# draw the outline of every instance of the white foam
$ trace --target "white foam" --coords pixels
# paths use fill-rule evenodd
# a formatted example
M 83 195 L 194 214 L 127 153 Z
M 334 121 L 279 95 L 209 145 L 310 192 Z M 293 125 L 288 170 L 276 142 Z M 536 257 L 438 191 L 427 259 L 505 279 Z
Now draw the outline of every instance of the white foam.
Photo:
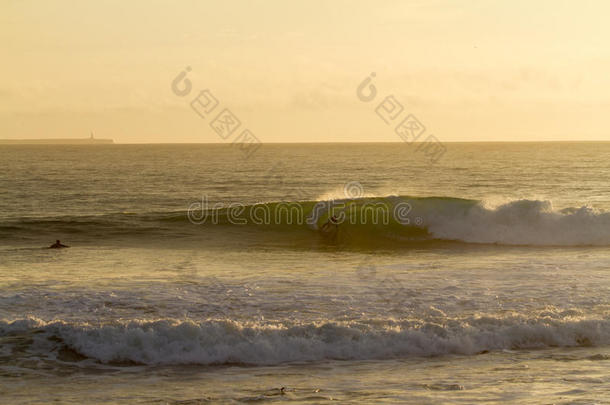
M 554 210 L 550 201 L 524 200 L 516 200 L 491 209 L 482 204 L 476 205 L 465 212 L 455 212 L 451 211 L 435 212 L 431 210 L 423 213 L 424 224 L 435 238 L 477 243 L 491 243 L 515 245 L 546 245 L 577 246 L 592 245 L 603 246 L 610 245 L 610 213 L 588 207 L 572 208 L 561 210 Z
M 345 324 L 333 323 L 294 325 L 246 325 L 231 321 L 206 321 L 198 323 L 190 321 L 162 320 L 152 322 L 134 321 L 97 326 L 56 321 L 47 323 L 34 319 L 0 322 L 0 334 L 22 332 L 42 329 L 46 335 L 58 336 L 69 347 L 79 353 L 102 362 L 134 362 L 142 364 L 222 364 L 233 363 L 263 365 L 330 359 L 382 359 L 451 354 L 473 354 L 488 350 L 581 346 L 597 346 L 610 344 L 610 320 L 558 320 L 547 318 L 529 319 L 515 316 L 504 318 L 483 317 L 460 320 L 449 320 L 444 324 L 408 322 L 359 323 Z

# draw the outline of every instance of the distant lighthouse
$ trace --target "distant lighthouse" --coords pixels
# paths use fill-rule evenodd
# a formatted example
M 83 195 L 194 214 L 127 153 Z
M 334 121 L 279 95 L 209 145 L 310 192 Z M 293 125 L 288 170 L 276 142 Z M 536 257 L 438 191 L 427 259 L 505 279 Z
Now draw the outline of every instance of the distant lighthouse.
M 36 139 L 0 139 L 0 144 L 82 144 L 89 145 L 108 144 L 112 144 L 114 143 L 112 139 L 97 139 L 95 138 L 92 130 L 89 138 L 82 138 L 78 139 L 72 138 L 58 138 Z

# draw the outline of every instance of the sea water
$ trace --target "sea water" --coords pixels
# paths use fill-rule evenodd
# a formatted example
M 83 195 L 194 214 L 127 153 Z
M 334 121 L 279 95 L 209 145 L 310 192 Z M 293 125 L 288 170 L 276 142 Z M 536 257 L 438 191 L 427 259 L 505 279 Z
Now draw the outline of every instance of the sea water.
M 433 163 L 412 144 L 372 144 L 264 145 L 249 158 L 229 144 L 197 145 L 1 146 L 0 156 L 0 402 L 133 403 L 265 402 L 281 400 L 308 403 L 609 403 L 610 396 L 610 143 L 448 143 L 445 156 Z M 58 239 L 70 249 L 43 249 Z

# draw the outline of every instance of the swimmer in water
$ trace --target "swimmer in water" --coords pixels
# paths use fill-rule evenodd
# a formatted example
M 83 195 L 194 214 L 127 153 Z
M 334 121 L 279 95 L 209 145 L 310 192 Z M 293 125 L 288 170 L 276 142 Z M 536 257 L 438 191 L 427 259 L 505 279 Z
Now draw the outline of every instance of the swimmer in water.
M 63 248 L 67 248 L 70 246 L 64 245 L 59 241 L 61 240 L 56 240 L 56 242 L 50 246 L 49 245 L 49 249 L 56 249 Z

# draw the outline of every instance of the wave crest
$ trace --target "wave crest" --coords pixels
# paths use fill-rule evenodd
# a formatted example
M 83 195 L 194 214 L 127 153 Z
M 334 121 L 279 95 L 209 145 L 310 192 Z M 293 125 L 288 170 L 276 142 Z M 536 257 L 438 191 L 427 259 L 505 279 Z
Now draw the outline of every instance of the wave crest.
M 427 213 L 428 230 L 435 238 L 474 243 L 491 243 L 509 245 L 558 246 L 578 246 L 589 245 L 605 246 L 610 245 L 610 214 L 589 207 L 571 208 L 555 211 L 550 201 L 516 200 L 492 209 L 486 208 L 481 204 L 475 205 L 461 215 L 450 213 Z
M 270 365 L 290 362 L 319 361 L 328 359 L 351 360 L 372 360 L 452 354 L 470 355 L 488 351 L 508 349 L 512 350 L 555 347 L 598 346 L 610 344 L 610 320 L 557 320 L 546 318 L 509 317 L 505 318 L 479 317 L 462 320 L 450 320 L 443 324 L 408 321 L 401 322 L 345 323 L 330 322 L 318 324 L 282 325 L 247 325 L 232 321 L 213 320 L 201 322 L 168 320 L 150 321 L 134 321 L 97 326 L 56 321 L 47 323 L 33 319 L 0 322 L 0 336 L 22 334 L 47 338 L 39 347 L 48 350 L 50 340 L 61 342 L 74 352 L 104 363 L 132 363 L 152 365 L 167 364 L 237 364 Z
M 333 243 L 373 247 L 387 244 L 407 246 L 412 243 L 440 241 L 508 245 L 556 246 L 610 246 L 610 213 L 584 206 L 555 210 L 550 201 L 528 200 L 515 200 L 494 208 L 486 207 L 484 202 L 450 197 L 426 197 L 388 196 L 321 201 L 272 202 L 231 207 L 209 208 L 202 204 L 197 205 L 199 211 L 195 217 L 192 211 L 180 212 L 128 214 L 123 213 L 102 215 L 53 218 L 26 218 L 5 222 L 0 225 L 0 238 L 6 240 L 39 240 L 42 235 L 69 237 L 73 236 L 86 240 L 112 240 L 118 238 L 150 241 L 152 236 L 167 238 L 202 238 L 215 227 L 220 231 L 214 238 L 222 240 L 226 227 L 232 227 L 230 239 L 256 239 L 260 231 L 265 231 L 266 240 L 290 240 L 297 246 L 302 242 L 310 247 L 311 241 L 330 234 Z M 333 214 L 337 217 L 337 225 L 325 226 Z

